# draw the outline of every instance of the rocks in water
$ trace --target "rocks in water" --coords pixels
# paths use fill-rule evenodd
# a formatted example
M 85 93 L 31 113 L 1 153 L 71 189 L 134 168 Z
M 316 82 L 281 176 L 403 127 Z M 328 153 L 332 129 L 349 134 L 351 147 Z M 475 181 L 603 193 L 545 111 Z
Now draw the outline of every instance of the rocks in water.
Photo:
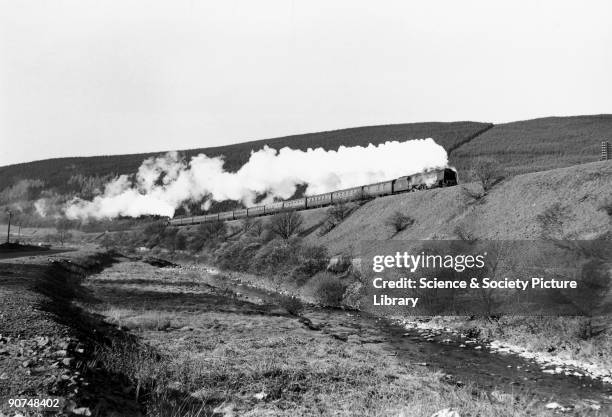
M 260 401 L 264 400 L 268 395 L 268 394 L 263 391 L 260 392 L 253 395 L 254 398 Z
M 80 407 L 72 410 L 72 413 L 76 415 L 89 416 L 93 415 L 92 414 L 89 408 L 85 407 Z
M 560 404 L 556 402 L 551 402 L 547 404 L 546 403 L 545 408 L 552 410 L 564 411 L 568 411 L 570 409 L 566 407 L 565 407 Z

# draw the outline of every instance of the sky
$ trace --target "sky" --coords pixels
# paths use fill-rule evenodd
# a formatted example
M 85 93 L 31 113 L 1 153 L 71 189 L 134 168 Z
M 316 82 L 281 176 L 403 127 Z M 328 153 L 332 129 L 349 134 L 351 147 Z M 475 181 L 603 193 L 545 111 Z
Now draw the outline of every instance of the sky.
M 205 147 L 292 134 L 368 125 L 430 121 L 474 120 L 500 123 L 546 116 L 612 113 L 612 2 L 605 0 L 433 0 L 425 1 L 297 0 L 164 0 L 36 0 L 0 0 L 0 165 L 57 157 L 146 152 Z

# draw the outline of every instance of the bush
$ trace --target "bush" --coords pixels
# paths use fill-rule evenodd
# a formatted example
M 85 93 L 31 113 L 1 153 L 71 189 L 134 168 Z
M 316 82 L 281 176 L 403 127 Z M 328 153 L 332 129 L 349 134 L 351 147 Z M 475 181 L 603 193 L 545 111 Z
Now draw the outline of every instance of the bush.
M 281 240 L 283 241 L 274 240 L 261 247 L 261 248 L 255 255 L 250 263 L 252 272 L 257 273 L 271 273 L 278 274 L 282 272 L 292 265 L 297 264 L 297 253 L 296 242 Z
M 487 195 L 483 188 L 483 190 L 475 190 L 466 186 L 461 187 L 461 192 L 464 198 L 465 202 L 469 204 L 473 203 L 484 202 L 483 198 Z
M 247 217 L 242 220 L 240 224 L 241 232 L 246 235 L 256 237 L 260 237 L 263 233 L 265 229 L 263 223 L 261 219 L 256 219 L 251 217 Z
M 279 301 L 279 305 L 289 312 L 290 314 L 294 315 L 298 315 L 304 308 L 303 304 L 299 298 L 295 297 L 282 297 Z
M 251 266 L 251 262 L 261 245 L 256 242 L 235 241 L 230 243 L 224 243 L 215 253 L 215 262 L 220 268 L 230 270 L 245 272 L 250 270 Z
M 291 278 L 301 285 L 309 278 L 321 271 L 325 270 L 328 262 L 328 257 L 327 248 L 320 246 L 312 246 L 309 245 L 305 246 L 300 246 L 298 250 L 297 260 L 297 264 L 291 273 Z
M 488 158 L 480 158 L 474 162 L 471 168 L 471 173 L 473 178 L 480 183 L 485 194 L 497 183 L 503 179 L 504 175 L 503 170 L 498 161 Z
M 188 249 L 195 252 L 202 250 L 204 248 L 213 248 L 217 246 L 226 239 L 227 231 L 226 224 L 222 221 L 216 221 L 214 222 L 206 222 L 198 226 L 196 233 L 187 243 Z
M 296 211 L 287 211 L 275 215 L 271 218 L 268 227 L 273 234 L 286 240 L 299 233 L 303 222 L 303 216 Z
M 610 197 L 600 205 L 599 209 L 605 212 L 607 215 L 612 217 L 612 197 Z
M 564 224 L 570 217 L 570 211 L 569 207 L 564 207 L 558 202 L 551 205 L 540 214 L 536 216 L 536 219 L 539 224 L 542 231 L 542 236 L 549 239 L 562 238 L 564 234 L 564 230 L 563 228 Z
M 327 211 L 327 216 L 322 225 L 319 231 L 319 235 L 322 236 L 326 234 L 338 225 L 352 213 L 358 206 L 357 204 L 353 203 L 337 203 L 329 208 Z
M 396 234 L 406 229 L 410 225 L 414 224 L 415 220 L 411 217 L 405 214 L 398 210 L 396 211 L 387 218 L 385 222 L 386 225 L 392 227 Z
M 309 283 L 312 287 L 314 296 L 322 305 L 329 306 L 341 306 L 342 300 L 345 290 L 345 286 L 336 275 L 328 273 L 319 273 L 312 278 Z

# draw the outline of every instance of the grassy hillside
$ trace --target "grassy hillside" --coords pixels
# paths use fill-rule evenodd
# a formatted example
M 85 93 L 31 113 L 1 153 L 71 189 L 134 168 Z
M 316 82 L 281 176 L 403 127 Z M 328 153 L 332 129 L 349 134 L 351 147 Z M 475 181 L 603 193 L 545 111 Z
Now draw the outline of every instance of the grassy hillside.
M 248 159 L 252 150 L 259 150 L 265 145 L 278 149 L 287 146 L 297 149 L 320 147 L 327 149 L 337 149 L 340 145 L 349 146 L 376 144 L 392 139 L 404 139 L 432 137 L 449 152 L 451 165 L 457 167 L 461 181 L 468 181 L 470 168 L 476 158 L 487 157 L 499 161 L 508 176 L 569 166 L 598 160 L 601 140 L 612 138 L 612 115 L 594 115 L 596 116 L 552 117 L 496 125 L 472 122 L 432 123 L 419 123 L 364 127 L 275 138 L 219 147 L 187 150 L 181 152 L 187 158 L 202 153 L 212 156 L 225 155 L 225 169 L 232 171 L 239 169 Z M 89 199 L 101 192 L 108 181 L 115 175 L 135 172 L 144 159 L 157 154 L 142 154 L 87 157 L 61 158 L 0 167 L 0 213 L 9 206 L 27 224 L 40 226 L 51 225 L 52 216 L 63 203 L 74 196 Z M 51 211 L 45 219 L 39 217 L 34 207 L 34 202 L 43 197 Z M 235 202 L 226 201 L 213 204 L 212 211 L 233 210 Z M 200 213 L 200 204 L 195 202 L 190 212 Z M 179 208 L 176 214 L 181 215 L 185 209 Z M 106 230 L 111 226 L 104 226 L 99 230 Z
M 558 217 L 561 226 L 554 233 L 554 238 L 581 239 L 592 239 L 612 235 L 612 219 L 602 207 L 612 206 L 612 161 L 604 161 L 541 172 L 519 175 L 502 182 L 492 189 L 489 194 L 477 203 L 470 200 L 462 191 L 462 186 L 378 198 L 364 205 L 325 236 L 319 237 L 316 231 L 307 237 L 308 242 L 326 245 L 331 253 L 352 252 L 356 255 L 361 251 L 359 245 L 362 240 L 458 239 L 458 233 L 469 233 L 472 237 L 480 239 L 539 239 L 545 231 L 537 216 L 549 211 Z M 396 235 L 384 221 L 397 210 L 409 215 L 416 220 L 414 224 Z M 316 214 L 322 222 L 325 213 L 320 212 Z M 309 217 L 309 223 L 313 224 L 318 220 Z
M 451 154 L 451 162 L 461 171 L 467 170 L 475 157 L 490 157 L 498 160 L 510 175 L 545 170 L 596 161 L 600 154 L 600 144 L 602 140 L 612 140 L 612 115 L 592 115 L 594 116 L 552 117 L 521 121 L 497 125 L 471 141 L 461 146 Z
M 292 148 L 306 150 L 307 148 L 322 147 L 326 149 L 336 149 L 340 146 L 365 146 L 370 143 L 377 144 L 393 139 L 402 140 L 431 137 L 448 150 L 453 149 L 493 125 L 487 123 L 465 122 L 442 123 L 432 122 L 362 127 L 260 140 L 218 147 L 202 148 L 181 151 L 187 158 L 202 153 L 212 156 L 225 155 L 225 168 L 230 171 L 238 170 L 248 159 L 252 150 L 258 150 L 267 145 L 276 149 L 288 146 Z M 45 160 L 0 167 L 0 191 L 24 179 L 44 180 L 46 189 L 55 188 L 59 191 L 65 190 L 71 178 L 79 174 L 85 177 L 102 177 L 111 174 L 129 174 L 135 172 L 145 158 L 163 153 L 162 152 L 141 154 L 62 158 Z

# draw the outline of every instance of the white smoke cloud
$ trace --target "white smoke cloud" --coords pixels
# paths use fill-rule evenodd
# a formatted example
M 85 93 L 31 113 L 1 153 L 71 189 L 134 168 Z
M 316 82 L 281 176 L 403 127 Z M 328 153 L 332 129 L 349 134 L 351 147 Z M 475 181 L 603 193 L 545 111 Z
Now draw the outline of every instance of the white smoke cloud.
M 392 140 L 376 146 L 358 147 L 341 147 L 336 151 L 327 151 L 321 148 L 302 151 L 286 147 L 277 151 L 268 147 L 252 153 L 248 162 L 235 173 L 224 171 L 222 157 L 211 158 L 203 154 L 193 157 L 188 163 L 181 160 L 176 152 L 170 152 L 164 156 L 145 160 L 132 180 L 125 174 L 107 184 L 103 193 L 90 201 L 75 199 L 66 206 L 65 214 L 70 219 L 101 218 L 111 218 L 119 216 L 159 215 L 172 217 L 176 208 L 187 202 L 202 202 L 202 208 L 209 208 L 211 201 L 238 200 L 247 206 L 252 205 L 257 196 L 266 194 L 265 203 L 276 197 L 286 199 L 292 196 L 299 184 L 307 184 L 306 194 L 311 195 L 387 180 L 427 170 L 446 166 L 448 161 L 446 151 L 432 139 L 428 138 L 400 142 Z
M 47 201 L 44 199 L 37 199 L 39 200 L 35 201 L 34 206 L 36 211 L 39 216 L 44 217 L 47 215 L 48 210 Z

